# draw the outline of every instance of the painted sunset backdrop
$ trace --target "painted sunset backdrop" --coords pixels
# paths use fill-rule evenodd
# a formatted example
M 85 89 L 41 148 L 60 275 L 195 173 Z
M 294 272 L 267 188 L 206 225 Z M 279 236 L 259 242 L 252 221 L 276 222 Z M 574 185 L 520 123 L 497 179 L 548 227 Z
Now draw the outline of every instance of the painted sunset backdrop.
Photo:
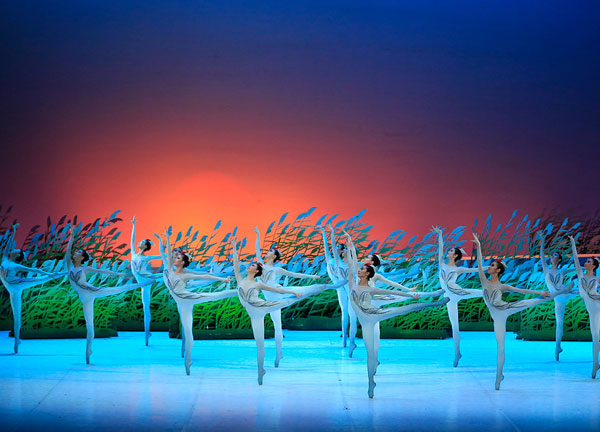
M 0 205 L 14 205 L 13 214 L 26 229 L 65 214 L 89 221 L 120 209 L 125 220 L 137 215 L 139 238 L 172 224 L 180 231 L 190 226 L 209 233 L 219 219 L 227 231 L 239 226 L 242 235 L 251 236 L 255 224 L 263 229 L 286 211 L 295 216 L 316 205 L 315 215 L 337 214 L 346 219 L 367 208 L 363 220 L 374 226 L 373 237 L 384 237 L 397 228 L 422 237 L 433 224 L 451 227 L 466 225 L 491 213 L 504 223 L 515 209 L 535 217 L 554 209 L 565 216 L 596 212 L 600 195 L 597 146 L 600 111 L 598 4 L 577 2 L 375 1 L 277 2 L 166 2 L 35 1 L 11 3 L 3 17 L 2 156 L 0 160 Z

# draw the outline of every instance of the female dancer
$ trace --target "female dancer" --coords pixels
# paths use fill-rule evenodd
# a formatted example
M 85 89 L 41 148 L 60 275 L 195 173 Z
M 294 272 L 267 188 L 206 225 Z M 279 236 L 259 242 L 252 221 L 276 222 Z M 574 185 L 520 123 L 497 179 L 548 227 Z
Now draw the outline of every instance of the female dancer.
M 231 241 L 233 254 L 233 262 L 235 275 L 238 287 L 238 296 L 241 302 L 251 319 L 252 328 L 257 347 L 258 384 L 262 385 L 264 373 L 264 358 L 265 354 L 264 343 L 264 318 L 266 314 L 290 305 L 296 302 L 302 297 L 307 297 L 321 292 L 326 289 L 336 289 L 341 284 L 331 285 L 327 285 L 323 284 L 299 287 L 295 287 L 295 291 L 286 290 L 278 286 L 270 285 L 254 280 L 263 274 L 263 265 L 260 263 L 252 263 L 246 270 L 247 274 L 245 278 L 241 276 L 239 260 L 237 253 L 237 246 L 236 239 L 232 237 Z M 260 291 L 292 295 L 296 297 L 290 298 L 282 298 L 276 301 L 270 300 L 264 300 L 258 296 Z
M 261 252 L 260 241 L 260 233 L 257 226 L 253 229 L 256 233 L 256 259 L 263 267 L 262 275 L 260 277 L 261 282 L 268 285 L 275 286 L 280 286 L 279 281 L 282 276 L 287 276 L 297 278 L 306 278 L 314 280 L 319 278 L 319 275 L 310 275 L 288 271 L 281 267 L 277 267 L 273 264 L 280 260 L 281 255 L 280 251 L 273 247 L 268 251 L 263 260 Z M 282 333 L 281 309 L 276 309 L 269 313 L 274 325 L 274 333 L 276 348 L 276 358 L 274 364 L 276 368 L 279 366 L 280 361 L 283 357 L 282 351 L 283 331 Z M 265 290 L 264 295 L 267 300 L 277 301 L 283 298 L 280 293 Z
M 448 302 L 447 298 L 431 303 L 416 303 L 399 307 L 381 308 L 374 306 L 371 301 L 388 301 L 394 297 L 406 297 L 419 298 L 418 294 L 410 294 L 399 291 L 388 290 L 375 288 L 369 285 L 369 281 L 375 274 L 374 268 L 369 265 L 363 265 L 358 271 L 358 284 L 352 271 L 348 271 L 348 284 L 350 288 L 350 302 L 356 313 L 361 325 L 363 333 L 363 338 L 367 351 L 367 355 L 369 386 L 368 392 L 369 398 L 373 398 L 376 384 L 374 378 L 378 364 L 378 355 L 379 335 L 376 331 L 376 324 L 383 320 L 431 307 L 440 306 Z M 352 269 L 358 263 L 354 247 L 350 236 L 345 233 L 348 243 L 346 250 L 347 259 Z
M 398 303 L 403 302 L 409 299 L 424 297 L 439 297 L 444 291 L 440 289 L 433 292 L 420 292 L 416 291 L 418 286 L 409 288 L 397 282 L 390 280 L 376 270 L 381 264 L 381 258 L 376 254 L 369 254 L 362 263 L 353 262 L 354 269 L 354 274 L 358 274 L 359 266 L 366 265 L 372 266 L 375 271 L 375 275 L 367 281 L 370 287 L 377 287 L 378 285 L 390 286 L 405 292 L 414 294 L 414 296 L 392 297 L 386 300 L 381 300 L 373 301 L 373 305 L 378 307 L 392 303 Z M 350 323 L 351 343 L 350 341 L 349 357 L 351 358 L 356 345 L 354 341 L 356 333 L 356 317 L 354 317 Z M 375 332 L 376 336 L 375 341 L 376 350 L 378 353 L 379 345 L 379 331 L 380 333 L 379 321 L 375 325 Z M 357 255 L 355 248 L 354 255 Z M 344 232 L 345 236 L 348 234 Z M 351 241 L 352 247 L 354 247 Z
M 490 276 L 489 281 L 486 277 L 483 268 L 483 262 L 481 250 L 481 245 L 477 234 L 473 233 L 474 241 L 477 247 L 477 252 L 478 272 L 482 286 L 483 294 L 483 298 L 489 310 L 494 323 L 494 329 L 497 345 L 497 372 L 496 376 L 495 389 L 499 390 L 501 381 L 504 379 L 503 373 L 503 369 L 505 358 L 505 347 L 506 321 L 508 317 L 516 313 L 531 307 L 550 300 L 553 296 L 547 291 L 539 291 L 517 288 L 500 282 L 499 277 L 505 270 L 505 264 L 499 259 L 492 262 L 489 266 L 487 271 Z M 510 302 L 502 301 L 502 293 L 509 291 L 526 294 L 537 294 L 543 296 L 539 298 Z
M 458 366 L 459 361 L 462 356 L 460 352 L 460 333 L 458 313 L 458 303 L 462 300 L 471 298 L 482 297 L 482 290 L 478 289 L 466 289 L 461 287 L 457 284 L 457 280 L 460 274 L 479 272 L 477 268 L 458 267 L 456 263 L 461 260 L 464 252 L 461 248 L 450 248 L 446 255 L 447 263 L 443 260 L 443 235 L 440 227 L 432 227 L 432 231 L 436 233 L 438 237 L 439 281 L 444 293 L 450 300 L 446 306 L 452 329 L 455 352 L 454 367 Z M 482 269 L 487 270 L 487 266 Z
M 131 247 L 131 269 L 134 276 L 138 283 L 146 283 L 141 287 L 144 321 L 145 343 L 147 347 L 151 335 L 150 331 L 151 315 L 150 307 L 151 299 L 151 288 L 153 283 L 162 278 L 162 273 L 151 273 L 149 266 L 150 261 L 161 259 L 161 255 L 152 256 L 144 255 L 151 249 L 152 243 L 149 239 L 141 240 L 138 245 L 138 252 L 136 252 L 135 240 L 136 224 L 135 215 L 132 220 Z
M 84 265 L 90 258 L 88 253 L 84 250 L 78 250 L 73 256 L 71 252 L 73 241 L 73 237 L 75 227 L 71 227 L 69 240 L 65 256 L 65 262 L 68 273 L 69 281 L 72 287 L 77 293 L 82 304 L 87 333 L 86 356 L 86 363 L 89 364 L 92 351 L 92 342 L 94 338 L 94 303 L 95 299 L 121 293 L 144 286 L 147 284 L 130 284 L 121 286 L 106 288 L 95 287 L 87 282 L 86 277 L 87 273 L 99 273 L 112 276 L 123 277 L 123 274 L 102 269 L 96 269 Z
M 598 290 L 599 279 L 596 275 L 596 271 L 600 263 L 600 259 L 590 257 L 585 261 L 584 266 L 585 274 L 582 270 L 579 260 L 574 237 L 568 236 L 571 242 L 573 258 L 578 277 L 579 289 L 579 294 L 583 299 L 590 318 L 590 326 L 592 337 L 593 358 L 592 379 L 595 379 L 597 372 L 600 367 L 598 360 L 600 345 L 600 294 Z
M 0 279 L 9 293 L 9 297 L 13 314 L 14 324 L 13 332 L 14 334 L 14 353 L 17 354 L 21 342 L 20 338 L 22 299 L 22 294 L 24 290 L 39 285 L 66 275 L 66 272 L 58 273 L 49 273 L 40 269 L 23 266 L 19 263 L 24 259 L 24 255 L 22 251 L 15 249 L 10 251 L 16 230 L 19 224 L 14 224 L 4 247 L 0 264 Z M 28 272 L 40 274 L 44 276 L 32 277 L 23 277 L 19 276 L 19 272 Z
M 342 345 L 345 349 L 349 332 L 350 337 L 350 346 L 356 347 L 354 339 L 356 334 L 356 316 L 353 309 L 349 305 L 349 295 L 347 283 L 348 267 L 345 261 L 344 263 L 345 255 L 342 250 L 346 248 L 344 244 L 335 245 L 335 234 L 333 229 L 330 224 L 332 253 L 329 252 L 327 235 L 324 227 L 320 226 L 323 239 L 325 257 L 328 276 L 335 283 L 341 282 L 345 283 L 336 290 L 341 312 L 342 338 Z M 349 320 L 354 323 L 353 329 L 348 332 L 348 328 Z
M 549 269 L 547 265 L 545 253 L 545 237 L 543 231 L 537 231 L 540 238 L 540 258 L 544 274 L 546 284 L 550 292 L 558 294 L 554 298 L 555 306 L 556 328 L 556 336 L 555 359 L 559 362 L 559 355 L 562 351 L 561 344 L 563 333 L 563 327 L 565 311 L 567 302 L 576 296 L 571 291 L 574 285 L 572 281 L 565 286 L 563 281 L 564 273 L 558 268 L 563 259 L 559 252 L 554 252 L 550 258 L 551 268 Z
M 169 231 L 165 231 L 166 243 L 166 252 L 160 236 L 155 234 L 158 239 L 164 268 L 163 279 L 172 297 L 176 302 L 182 325 L 182 357 L 185 357 L 185 372 L 189 376 L 192 363 L 191 354 L 193 343 L 193 305 L 237 296 L 237 290 L 233 289 L 216 292 L 206 292 L 198 293 L 189 291 L 188 288 L 191 281 L 201 279 L 224 282 L 230 282 L 232 278 L 224 278 L 212 275 L 189 272 L 184 269 L 190 264 L 190 257 L 181 251 L 174 254 L 171 247 Z

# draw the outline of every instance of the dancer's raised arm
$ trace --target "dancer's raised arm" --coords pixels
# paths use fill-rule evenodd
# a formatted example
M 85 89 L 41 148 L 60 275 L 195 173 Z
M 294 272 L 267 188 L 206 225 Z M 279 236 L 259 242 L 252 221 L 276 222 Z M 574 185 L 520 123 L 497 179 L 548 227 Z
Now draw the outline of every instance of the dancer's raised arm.
M 474 239 L 473 241 L 476 245 L 477 251 L 477 259 L 478 267 L 477 265 L 478 273 L 482 286 L 488 283 L 488 279 L 485 275 L 483 268 L 483 261 L 482 257 L 481 244 L 478 235 L 474 231 L 473 235 Z
M 16 230 L 19 225 L 18 223 L 13 225 L 9 231 L 7 239 L 3 249 L 2 255 L 2 259 L 7 259 L 16 231 Z
M 538 231 L 538 235 L 540 238 L 540 258 L 544 275 L 547 275 L 548 271 L 548 267 L 546 262 L 545 249 L 545 236 L 544 236 L 542 231 Z
M 238 285 L 242 283 L 242 278 L 239 266 L 239 261 L 237 253 L 237 245 L 236 238 L 232 236 L 231 240 L 232 248 L 232 257 L 235 277 Z
M 351 265 L 352 267 L 354 272 L 358 275 L 358 265 L 357 252 L 352 240 L 351 236 L 345 231 L 343 231 L 348 243 L 347 248 L 351 249 L 351 253 L 352 263 L 348 262 L 349 267 Z
M 131 242 L 131 246 L 130 246 L 132 256 L 136 251 L 135 237 L 136 227 L 136 218 L 134 215 L 131 221 L 132 223 Z
M 259 264 L 264 265 L 264 262 L 262 258 L 261 244 L 260 237 L 260 233 L 258 227 L 255 227 L 254 230 L 256 234 L 256 243 L 255 247 L 256 259 Z
M 441 228 L 437 226 L 432 226 L 432 230 L 431 231 L 436 233 L 438 238 L 438 257 L 439 265 L 441 268 L 444 264 L 443 251 L 443 234 Z
M 575 239 L 573 236 L 569 236 L 570 241 L 571 243 L 573 260 L 574 262 L 576 271 L 579 278 L 583 278 L 584 274 L 580 264 L 577 250 L 576 246 Z
M 155 233 L 154 236 L 158 239 L 159 245 L 159 249 L 161 256 L 163 264 L 163 268 L 166 270 L 171 271 L 171 267 L 169 263 L 169 257 L 167 256 L 165 248 L 161 237 L 159 234 Z
M 337 252 L 337 246 L 335 238 L 335 232 L 331 224 L 327 226 L 330 230 L 331 240 L 331 246 L 332 250 L 331 251 L 335 264 L 335 265 L 339 267 L 341 263 L 341 260 Z
M 333 266 L 338 263 L 335 263 L 331 254 L 330 253 L 328 243 L 327 235 L 325 230 L 323 226 L 321 224 L 320 229 L 323 239 L 324 249 L 324 253 L 326 261 L 327 264 L 333 267 Z
M 69 271 L 73 268 L 72 259 L 72 247 L 75 227 L 73 225 L 69 230 L 69 239 L 65 253 L 65 262 L 67 270 L 68 271 Z

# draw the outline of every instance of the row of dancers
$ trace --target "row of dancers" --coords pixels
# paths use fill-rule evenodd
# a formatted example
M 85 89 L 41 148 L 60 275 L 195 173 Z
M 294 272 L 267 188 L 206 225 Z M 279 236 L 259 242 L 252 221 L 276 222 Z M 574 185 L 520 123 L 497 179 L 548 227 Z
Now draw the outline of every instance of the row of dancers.
M 237 296 L 250 317 L 257 348 L 258 383 L 262 385 L 264 374 L 264 316 L 269 313 L 274 324 L 276 352 L 275 367 L 279 367 L 283 356 L 281 310 L 298 301 L 328 289 L 336 289 L 341 310 L 342 343 L 351 358 L 356 346 L 356 320 L 360 322 L 367 354 L 367 368 L 369 381 L 368 396 L 373 398 L 380 340 L 379 322 L 386 319 L 431 307 L 446 306 L 450 320 L 454 342 L 454 368 L 461 359 L 458 317 L 458 303 L 464 299 L 482 297 L 492 316 L 497 344 L 497 368 L 495 388 L 500 389 L 505 358 L 504 345 L 507 318 L 513 314 L 547 301 L 554 299 L 557 322 L 555 356 L 558 361 L 561 350 L 562 328 L 566 303 L 576 295 L 572 282 L 565 283 L 565 270 L 560 268 L 562 257 L 557 251 L 550 258 L 550 266 L 546 263 L 544 234 L 540 232 L 541 247 L 540 256 L 548 291 L 522 289 L 501 283 L 500 278 L 507 268 L 501 260 L 493 260 L 489 266 L 484 266 L 479 239 L 475 233 L 473 240 L 477 249 L 477 268 L 458 267 L 464 253 L 460 248 L 450 248 L 445 255 L 442 228 L 432 227 L 438 239 L 439 277 L 441 289 L 433 292 L 421 292 L 390 280 L 376 270 L 382 262 L 378 254 L 370 254 L 360 264 L 351 236 L 344 232 L 345 243 L 336 243 L 334 229 L 329 225 L 331 250 L 325 227 L 319 227 L 323 237 L 326 268 L 331 284 L 285 287 L 280 284 L 281 277 L 317 279 L 321 276 L 291 272 L 277 264 L 282 255 L 275 246 L 262 255 L 260 233 L 256 227 L 256 261 L 247 265 L 243 277 L 235 238 L 231 239 L 233 255 L 233 277 L 224 277 L 188 269 L 190 258 L 183 250 L 172 248 L 169 232 L 155 235 L 159 244 L 159 255 L 149 255 L 153 242 L 149 239 L 141 240 L 136 246 L 134 217 L 131 240 L 131 274 L 138 282 L 114 287 L 98 287 L 86 281 L 89 273 L 100 273 L 115 277 L 127 277 L 127 274 L 84 265 L 91 258 L 85 250 L 72 251 L 75 228 L 71 226 L 65 257 L 66 272 L 49 272 L 20 264 L 24 257 L 23 252 L 12 248 L 16 224 L 6 240 L 0 265 L 0 279 L 8 290 L 14 318 L 14 352 L 19 353 L 22 292 L 28 288 L 66 276 L 82 303 L 87 332 L 86 343 L 86 363 L 90 363 L 94 333 L 94 299 L 141 288 L 144 315 L 145 343 L 149 345 L 151 286 L 162 279 L 176 303 L 182 327 L 181 353 L 187 375 L 191 373 L 193 340 L 192 317 L 193 305 Z M 596 272 L 599 263 L 597 258 L 588 258 L 581 269 L 574 237 L 570 238 L 580 294 L 589 313 L 593 345 L 592 379 L 597 375 L 600 343 L 600 297 Z M 238 288 L 212 292 L 197 292 L 192 290 L 206 280 L 228 283 L 235 280 Z M 478 273 L 482 289 L 465 289 L 458 284 L 458 277 L 465 273 Z M 532 299 L 509 302 L 502 300 L 502 294 L 509 291 L 540 296 Z M 440 296 L 438 301 L 413 303 L 392 307 L 381 307 L 407 300 Z M 162 272 L 154 273 L 149 265 L 154 260 L 162 260 Z M 37 277 L 23 277 L 24 273 L 38 273 Z M 387 285 L 396 289 L 382 289 L 376 285 Z

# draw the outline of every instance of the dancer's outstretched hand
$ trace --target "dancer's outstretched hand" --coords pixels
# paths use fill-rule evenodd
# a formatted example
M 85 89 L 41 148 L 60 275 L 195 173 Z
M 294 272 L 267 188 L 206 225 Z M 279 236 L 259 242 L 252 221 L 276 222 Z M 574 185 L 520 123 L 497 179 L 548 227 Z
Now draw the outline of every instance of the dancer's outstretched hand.
M 548 297 L 552 294 L 549 291 L 545 290 L 540 293 L 543 297 Z
M 480 240 L 477 233 L 475 232 L 473 232 L 473 237 L 474 239 L 472 240 L 475 244 L 480 245 Z
M 420 297 L 420 295 L 416 293 L 412 295 L 413 299 L 419 299 Z
M 254 232 L 258 234 L 259 232 L 259 231 L 258 227 L 254 227 L 253 230 Z
M 417 284 L 417 285 L 411 288 L 409 288 L 409 291 L 413 291 L 412 292 L 416 291 L 420 284 Z
M 299 293 L 294 293 L 295 296 L 299 299 L 303 296 Z

